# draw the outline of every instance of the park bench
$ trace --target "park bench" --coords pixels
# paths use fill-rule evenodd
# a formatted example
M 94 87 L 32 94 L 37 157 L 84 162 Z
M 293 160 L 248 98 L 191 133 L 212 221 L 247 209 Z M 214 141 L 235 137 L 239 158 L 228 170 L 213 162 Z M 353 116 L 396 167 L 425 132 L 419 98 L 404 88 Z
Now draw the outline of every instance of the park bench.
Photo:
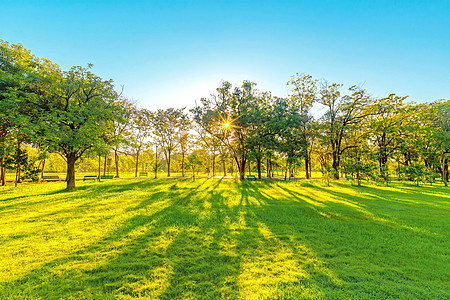
M 42 181 L 59 181 L 59 176 L 55 175 L 50 175 L 48 176 L 44 176 L 42 177 Z
M 256 177 L 253 175 L 247 175 L 246 179 L 251 179 L 256 180 Z
M 148 172 L 140 172 L 139 175 L 139 177 L 148 177 Z
M 112 175 L 102 175 L 101 174 L 100 179 L 113 179 L 114 176 Z
M 351 176 L 347 176 L 349 175 L 345 176 L 346 180 L 351 180 L 354 178 Z
M 98 178 L 98 176 L 92 175 L 86 175 L 88 176 L 84 176 L 83 181 L 90 180 L 97 180 Z

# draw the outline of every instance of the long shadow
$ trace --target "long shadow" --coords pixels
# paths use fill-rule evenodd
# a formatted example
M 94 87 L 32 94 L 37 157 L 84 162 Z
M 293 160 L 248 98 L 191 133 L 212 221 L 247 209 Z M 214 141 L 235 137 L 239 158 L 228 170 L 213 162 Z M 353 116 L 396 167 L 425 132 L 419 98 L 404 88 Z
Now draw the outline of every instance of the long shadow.
M 102 190 L 105 198 L 112 198 L 131 189 L 141 189 L 149 192 L 122 212 L 126 218 L 110 230 L 103 238 L 61 258 L 53 260 L 6 284 L 0 283 L 0 297 L 11 298 L 21 294 L 25 298 L 90 298 L 94 299 L 140 297 L 155 299 L 235 299 L 249 297 L 267 299 L 290 299 L 332 297 L 351 298 L 356 295 L 365 298 L 373 298 L 369 287 L 396 284 L 408 291 L 412 291 L 404 282 L 416 279 L 415 275 L 399 274 L 397 282 L 383 281 L 379 270 L 384 268 L 394 272 L 398 264 L 412 264 L 407 260 L 413 258 L 414 242 L 409 240 L 412 232 L 382 221 L 363 219 L 364 215 L 380 216 L 381 212 L 370 206 L 378 197 L 367 195 L 355 197 L 314 185 L 308 188 L 317 193 L 307 194 L 274 181 L 252 183 L 210 179 L 193 182 L 188 179 L 170 182 L 161 180 L 126 183 L 120 185 L 108 184 Z M 411 251 L 386 258 L 389 253 L 397 251 L 403 247 L 412 247 Z M 326 201 L 314 195 L 320 193 L 341 200 L 336 202 Z M 401 294 L 384 291 L 377 296 L 401 298 Z M 83 193 L 96 192 L 93 187 L 86 189 Z M 94 203 L 89 202 L 83 209 L 89 209 Z M 367 271 L 366 266 L 374 267 Z
M 209 192 L 210 196 L 203 198 L 205 202 L 198 202 L 194 205 L 202 205 L 206 202 L 211 205 L 205 215 L 197 215 L 196 223 L 184 229 L 168 247 L 167 253 L 172 263 L 173 274 L 170 279 L 168 288 L 160 295 L 160 299 L 216 299 L 225 298 L 232 299 L 238 297 L 237 278 L 240 266 L 240 256 L 232 249 L 228 249 L 227 245 L 232 244 L 229 226 L 224 221 L 229 215 L 229 208 L 224 202 L 223 196 L 213 188 Z
M 36 286 L 40 287 L 37 293 L 39 294 L 43 293 L 42 297 L 48 296 L 47 292 L 52 291 L 48 283 L 41 286 L 36 281 L 39 277 L 41 275 L 46 273 L 51 274 L 53 269 L 65 264 L 69 264 L 74 261 L 79 261 L 81 257 L 90 256 L 89 253 L 99 253 L 106 252 L 110 248 L 110 244 L 117 240 L 121 240 L 134 229 L 139 226 L 144 226 L 156 218 L 162 219 L 157 213 L 153 216 L 137 215 L 125 221 L 118 229 L 113 231 L 102 240 L 94 244 L 89 245 L 84 248 L 73 253 L 66 257 L 48 262 L 41 268 L 31 272 L 26 276 L 12 283 L 11 285 L 20 284 L 26 281 L 34 282 Z M 62 277 L 58 277 L 50 283 L 56 286 L 65 286 L 66 289 L 70 289 L 72 278 L 65 278 L 62 276 L 64 279 L 59 282 Z M 147 199 L 148 203 L 160 201 L 158 193 L 152 195 Z M 146 187 L 152 189 L 164 183 L 155 182 Z M 173 194 L 173 200 L 181 196 L 180 193 Z M 113 197 L 118 194 L 111 193 L 105 197 Z M 136 185 L 132 183 L 125 185 L 133 187 Z M 98 186 L 90 188 L 95 190 Z M 72 286 L 80 286 L 75 284 Z M 103 217 L 102 221 L 106 220 Z M 80 197 L 78 194 L 76 198 Z
M 345 218 L 334 218 L 332 212 L 344 213 L 350 216 L 361 216 L 361 214 L 380 214 L 372 211 L 370 206 L 365 204 L 377 198 L 352 197 L 338 192 L 327 191 L 332 197 L 344 197 L 353 204 L 360 203 L 359 207 L 349 206 L 344 203 L 327 203 L 326 209 L 311 207 L 297 200 L 304 198 L 317 202 L 318 198 L 291 191 L 290 196 L 281 203 L 279 198 L 269 198 L 255 186 L 243 185 L 243 193 L 265 200 L 266 206 L 247 206 L 252 214 L 268 228 L 276 242 L 292 249 L 293 253 L 306 252 L 306 256 L 296 256 L 298 265 L 303 266 L 309 275 L 290 286 L 285 284 L 279 298 L 302 298 L 298 286 L 305 286 L 318 291 L 317 297 L 323 296 L 344 295 L 335 292 L 344 290 L 355 291 L 362 297 L 372 298 L 371 290 L 361 288 L 361 284 L 378 285 L 382 286 L 378 295 L 386 298 L 401 298 L 405 290 L 419 298 L 427 298 L 427 289 L 417 289 L 411 282 L 416 280 L 421 272 L 416 272 L 409 275 L 396 270 L 400 264 L 414 269 L 418 248 L 417 241 L 411 238 L 411 234 L 421 239 L 426 239 L 425 245 L 433 249 L 432 254 L 422 251 L 422 256 L 419 260 L 421 264 L 431 266 L 435 260 L 434 256 L 442 252 L 442 237 L 431 236 L 425 232 L 414 232 L 397 224 L 393 224 L 376 220 L 364 220 L 359 217 Z M 442 295 L 436 285 L 432 293 L 436 296 Z M 382 279 L 387 270 L 391 273 L 389 279 Z M 346 273 L 347 265 L 356 271 Z M 378 273 L 369 270 L 379 270 Z M 315 259 L 309 260 L 310 255 Z M 316 190 L 323 190 L 319 186 Z M 280 222 L 280 215 L 284 221 Z M 366 270 L 368 264 L 371 268 Z
M 176 183 L 169 188 L 164 201 L 161 192 L 155 192 L 127 212 L 139 212 L 127 220 L 101 240 L 62 258 L 47 263 L 39 269 L 31 271 L 26 275 L 8 284 L 11 294 L 26 285 L 34 287 L 32 297 L 52 298 L 56 295 L 77 295 L 86 296 L 86 291 L 98 296 L 110 295 L 158 297 L 168 299 L 185 298 L 191 295 L 195 298 L 209 299 L 229 294 L 237 290 L 234 279 L 238 269 L 238 256 L 231 254 L 221 253 L 220 242 L 226 236 L 221 219 L 228 214 L 222 197 L 213 191 L 221 182 L 209 186 L 207 190 L 203 189 L 204 180 L 195 186 L 180 186 Z M 142 211 L 158 202 L 165 202 L 160 210 L 149 215 Z M 209 217 L 205 218 L 202 213 L 205 200 L 211 204 Z M 73 264 L 85 265 L 85 268 L 70 269 Z M 143 282 L 154 280 L 159 284 L 150 284 L 145 287 Z M 55 269 L 66 270 L 55 277 Z M 222 290 L 216 290 L 215 286 L 224 286 Z M 40 283 L 41 278 L 51 279 Z M 217 268 L 217 261 L 224 266 Z M 215 263 L 216 269 L 208 266 Z

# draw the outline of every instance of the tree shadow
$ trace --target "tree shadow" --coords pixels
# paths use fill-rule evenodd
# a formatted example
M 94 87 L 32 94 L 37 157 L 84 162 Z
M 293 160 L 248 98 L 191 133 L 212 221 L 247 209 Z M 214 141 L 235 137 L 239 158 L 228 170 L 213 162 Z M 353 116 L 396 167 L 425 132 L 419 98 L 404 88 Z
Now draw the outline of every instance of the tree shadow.
M 383 279 L 382 272 L 395 272 L 400 264 L 410 265 L 413 258 L 425 265 L 422 259 L 414 256 L 418 248 L 413 245 L 411 234 L 429 236 L 403 227 L 392 217 L 390 222 L 382 221 L 389 209 L 379 209 L 376 203 L 387 204 L 389 200 L 380 200 L 373 189 L 364 189 L 363 193 L 347 195 L 344 190 L 338 191 L 309 183 L 308 192 L 299 186 L 272 181 L 252 182 L 221 179 L 198 180 L 194 182 L 189 179 L 174 181 L 170 180 L 139 181 L 86 188 L 73 196 L 77 199 L 101 193 L 103 201 L 96 198 L 80 201 L 82 209 L 70 208 L 55 214 L 85 214 L 98 206 L 109 211 L 116 205 L 128 204 L 117 212 L 122 215 L 115 224 L 116 215 L 94 217 L 90 222 L 99 227 L 108 226 L 103 236 L 61 257 L 48 261 L 13 280 L 0 284 L 0 296 L 7 298 L 90 298 L 94 299 L 143 297 L 153 299 L 181 299 L 258 298 L 262 299 L 339 298 L 353 298 L 357 295 L 363 298 L 402 298 L 401 289 L 420 297 L 425 295 L 411 290 L 407 283 L 417 279 L 415 274 L 399 274 L 397 280 Z M 410 251 L 397 252 L 403 247 L 411 247 Z M 117 197 L 125 197 L 119 201 L 110 201 Z M 135 190 L 136 195 L 123 196 Z M 373 286 L 382 286 L 374 293 Z M 394 284 L 400 285 L 398 289 L 391 289 Z

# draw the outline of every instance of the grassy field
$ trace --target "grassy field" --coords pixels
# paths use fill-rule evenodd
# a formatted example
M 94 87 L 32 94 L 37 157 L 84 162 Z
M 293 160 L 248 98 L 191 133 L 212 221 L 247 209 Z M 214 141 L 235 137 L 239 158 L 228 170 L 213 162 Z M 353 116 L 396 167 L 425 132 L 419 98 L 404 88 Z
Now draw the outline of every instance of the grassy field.
M 315 298 L 370 299 L 448 299 L 450 276 L 450 192 L 442 186 L 415 186 L 405 183 L 393 183 L 390 187 L 371 185 L 357 187 L 346 181 L 333 182 L 328 188 L 321 180 L 236 182 L 232 179 L 201 179 L 194 182 L 188 179 L 160 179 L 156 180 L 125 180 L 79 183 L 76 191 L 64 191 L 65 182 L 0 187 L 0 299 L 127 299 L 131 298 L 166 299 L 292 299 Z

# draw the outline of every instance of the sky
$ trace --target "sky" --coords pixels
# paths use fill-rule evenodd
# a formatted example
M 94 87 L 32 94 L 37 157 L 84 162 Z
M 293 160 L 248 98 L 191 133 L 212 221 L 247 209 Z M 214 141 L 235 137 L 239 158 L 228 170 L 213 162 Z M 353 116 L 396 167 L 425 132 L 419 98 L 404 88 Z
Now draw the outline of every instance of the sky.
M 360 85 L 376 98 L 395 93 L 418 103 L 450 98 L 450 1 L 383 1 L 281 1 L 138 1 L 78 1 L 74 0 L 45 1 L 0 0 L 0 38 L 14 44 L 20 43 L 37 56 L 48 58 L 66 70 L 72 66 L 93 64 L 93 72 L 105 79 L 113 78 L 117 91 L 124 87 L 123 94 L 143 107 L 153 110 L 174 107 L 192 108 L 201 97 L 208 97 L 225 80 L 238 85 L 244 80 L 256 81 L 258 90 L 271 91 L 275 96 L 284 97 L 290 92 L 286 82 L 296 73 L 308 74 L 319 80 L 342 83 L 346 89 L 352 85 Z

